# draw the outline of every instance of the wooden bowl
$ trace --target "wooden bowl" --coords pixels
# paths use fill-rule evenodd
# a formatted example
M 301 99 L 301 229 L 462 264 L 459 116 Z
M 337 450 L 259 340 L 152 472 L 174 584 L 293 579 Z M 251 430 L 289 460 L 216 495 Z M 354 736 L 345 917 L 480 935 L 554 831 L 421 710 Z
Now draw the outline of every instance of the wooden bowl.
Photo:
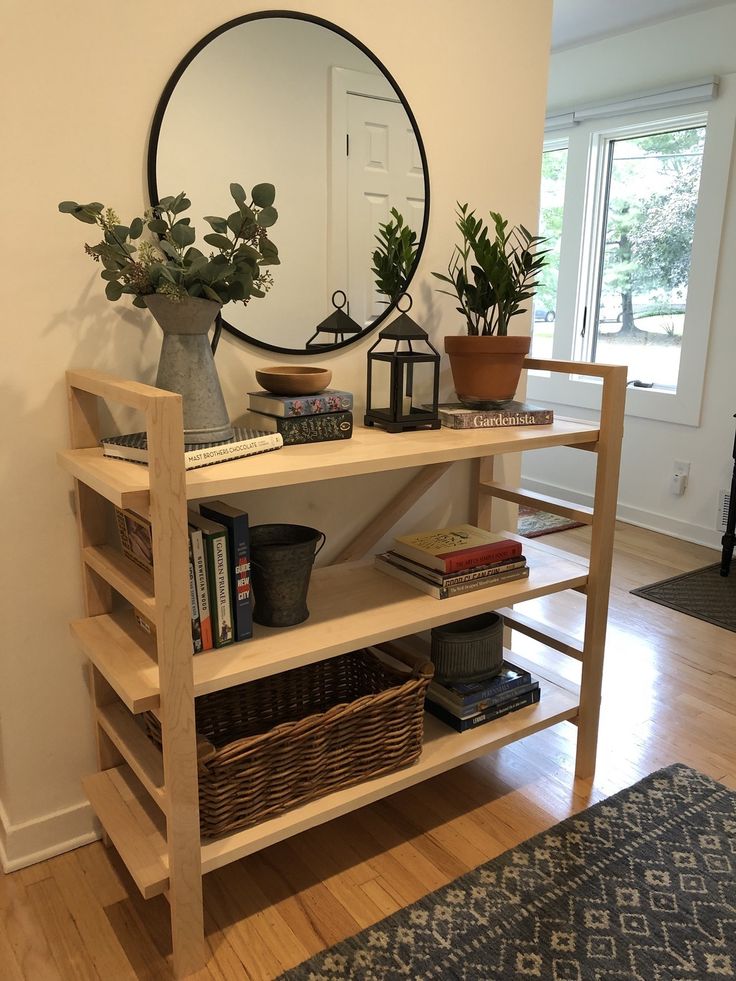
M 300 366 L 278 366 L 256 370 L 256 378 L 262 388 L 274 394 L 284 396 L 296 396 L 317 394 L 329 386 L 332 375 L 331 370 L 322 367 Z

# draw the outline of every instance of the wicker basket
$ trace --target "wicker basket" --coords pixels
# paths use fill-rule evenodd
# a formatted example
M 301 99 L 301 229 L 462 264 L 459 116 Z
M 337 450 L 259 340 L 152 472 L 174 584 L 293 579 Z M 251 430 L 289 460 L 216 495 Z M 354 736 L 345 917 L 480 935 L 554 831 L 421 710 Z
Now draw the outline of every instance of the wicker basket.
M 368 651 L 360 650 L 207 695 L 196 699 L 196 723 L 199 745 L 200 826 L 203 837 L 219 836 L 261 821 L 343 787 L 409 765 L 419 757 L 422 749 L 424 696 L 434 670 L 428 660 L 403 671 L 388 665 Z M 149 736 L 160 746 L 160 725 L 154 714 L 145 714 Z

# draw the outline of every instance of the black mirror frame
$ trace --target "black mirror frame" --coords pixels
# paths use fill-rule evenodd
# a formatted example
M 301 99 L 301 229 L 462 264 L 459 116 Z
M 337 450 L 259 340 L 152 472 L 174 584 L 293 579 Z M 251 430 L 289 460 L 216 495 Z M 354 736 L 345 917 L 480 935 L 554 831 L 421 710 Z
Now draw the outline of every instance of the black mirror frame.
M 430 187 L 428 163 L 423 140 L 414 114 L 403 92 L 392 75 L 374 53 L 353 35 L 328 20 L 316 16 L 295 11 L 271 10 L 247 14 L 229 21 L 209 33 L 193 46 L 179 63 L 167 82 L 155 110 L 148 142 L 147 165 L 148 193 L 152 207 L 159 201 L 156 173 L 156 161 L 161 128 L 166 109 L 181 76 L 200 51 L 221 34 L 246 22 L 264 19 L 287 19 L 303 21 L 321 26 L 341 36 L 353 44 L 373 62 L 392 86 L 405 110 L 416 135 L 425 181 L 424 216 L 413 267 L 403 288 L 403 292 L 407 291 L 417 270 L 425 245 L 429 221 L 430 201 Z M 231 334 L 246 342 L 262 349 L 285 354 L 315 356 L 342 349 L 362 339 L 378 327 L 396 307 L 395 301 L 388 303 L 386 309 L 371 325 L 355 335 L 324 350 L 286 348 L 254 338 L 235 327 L 222 318 L 222 327 Z

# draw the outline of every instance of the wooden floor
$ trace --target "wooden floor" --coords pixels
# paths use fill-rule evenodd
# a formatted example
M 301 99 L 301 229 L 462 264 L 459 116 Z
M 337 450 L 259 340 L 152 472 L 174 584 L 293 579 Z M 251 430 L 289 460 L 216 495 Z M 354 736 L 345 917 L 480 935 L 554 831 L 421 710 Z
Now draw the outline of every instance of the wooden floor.
M 212 956 L 197 979 L 270 979 L 314 953 L 362 929 L 479 864 L 660 767 L 676 761 L 687 763 L 736 789 L 736 635 L 630 595 L 629 589 L 718 560 L 713 551 L 621 524 L 617 528 L 598 770 L 594 783 L 572 781 L 575 728 L 566 723 L 205 877 L 206 929 Z M 59 979 L 170 979 L 168 907 L 164 897 L 144 902 L 115 854 L 97 843 L 11 875 L 0 876 L 0 975 L 1 981 Z M 574 632 L 581 626 L 583 596 L 570 594 L 529 602 L 525 611 Z M 546 542 L 584 553 L 589 527 L 546 538 Z M 534 643 L 515 635 L 516 650 L 533 650 Z

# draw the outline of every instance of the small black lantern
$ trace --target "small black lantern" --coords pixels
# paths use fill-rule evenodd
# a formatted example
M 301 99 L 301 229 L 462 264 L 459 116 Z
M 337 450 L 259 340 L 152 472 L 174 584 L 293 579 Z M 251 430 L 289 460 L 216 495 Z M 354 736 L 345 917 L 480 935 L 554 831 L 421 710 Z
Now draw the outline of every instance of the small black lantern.
M 315 333 L 306 341 L 306 348 L 312 350 L 332 349 L 336 344 L 344 342 L 347 335 L 359 333 L 364 329 L 342 309 L 348 300 L 344 291 L 336 290 L 332 295 L 331 302 L 335 308 L 332 313 L 315 328 Z M 336 299 L 338 295 L 342 295 L 342 301 L 338 303 Z M 327 335 L 323 338 L 319 338 L 321 334 Z
M 428 334 L 407 315 L 413 302 L 410 294 L 402 294 L 396 305 L 401 312 L 399 317 L 379 333 L 378 339 L 367 354 L 367 403 L 364 421 L 366 426 L 378 426 L 390 432 L 400 432 L 422 428 L 437 429 L 441 426 L 438 410 L 440 355 L 428 339 Z M 410 304 L 403 310 L 400 305 L 405 298 Z M 391 349 L 384 341 L 395 341 Z

